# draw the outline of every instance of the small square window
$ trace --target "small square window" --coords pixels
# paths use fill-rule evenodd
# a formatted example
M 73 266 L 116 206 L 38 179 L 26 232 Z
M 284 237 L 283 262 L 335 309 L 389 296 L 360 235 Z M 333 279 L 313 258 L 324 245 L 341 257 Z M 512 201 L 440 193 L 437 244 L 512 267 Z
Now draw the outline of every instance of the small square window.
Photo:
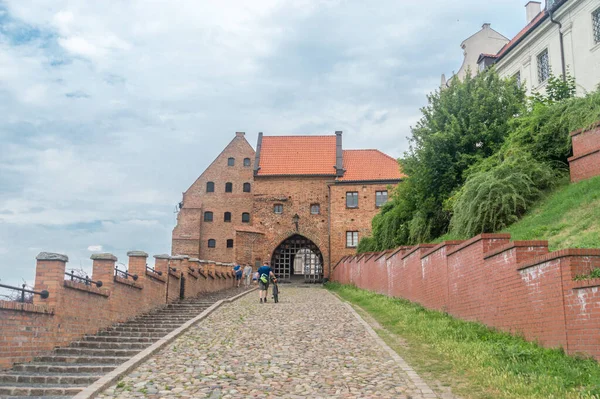
M 224 222 L 231 222 L 231 212 L 225 212 L 224 215 Z
M 251 162 L 250 158 L 244 158 L 243 163 L 244 167 L 249 167 L 251 166 Z
M 228 166 L 234 166 L 235 164 L 235 158 L 231 157 L 229 158 L 228 159 Z
M 346 234 L 346 247 L 351 248 L 357 247 L 358 243 L 358 231 L 347 231 Z
M 537 60 L 538 80 L 540 84 L 544 82 L 549 78 L 550 74 L 549 54 L 547 49 L 546 49 L 537 56 Z
M 242 213 L 242 223 L 249 223 L 250 221 L 250 214 L 248 213 Z
M 231 193 L 233 190 L 233 186 L 231 182 L 227 182 L 225 186 L 225 192 L 227 193 Z
M 283 212 L 283 205 L 281 204 L 275 204 L 274 207 L 274 213 L 277 214 L 282 214 Z
M 380 207 L 384 205 L 387 202 L 388 198 L 388 192 L 386 191 L 376 191 L 376 207 Z
M 233 246 L 234 240 L 232 239 L 227 239 L 226 243 L 226 247 L 229 248 L 233 248 Z
M 247 193 L 251 192 L 251 184 L 249 183 L 244 183 L 243 186 L 243 192 L 247 192 Z
M 204 212 L 204 221 L 207 222 L 212 222 L 213 220 L 213 212 L 209 211 L 205 211 L 207 212 Z
M 214 192 L 214 182 L 207 182 L 206 185 L 206 190 L 207 194 L 209 192 Z
M 214 239 L 209 239 L 208 242 L 208 248 L 216 248 L 216 240 Z
M 311 204 L 310 209 L 311 214 L 316 215 L 320 214 L 320 204 Z
M 357 208 L 358 206 L 358 192 L 347 192 L 346 195 L 346 207 L 349 208 Z
M 598 8 L 592 13 L 593 25 L 593 29 L 594 39 L 595 43 L 600 43 L 600 8 Z

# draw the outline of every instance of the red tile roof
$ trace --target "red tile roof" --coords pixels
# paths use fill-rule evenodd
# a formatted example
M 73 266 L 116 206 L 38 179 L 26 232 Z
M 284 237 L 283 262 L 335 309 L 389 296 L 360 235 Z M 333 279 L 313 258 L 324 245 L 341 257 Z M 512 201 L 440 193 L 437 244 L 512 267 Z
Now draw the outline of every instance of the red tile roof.
M 346 171 L 343 177 L 338 179 L 338 181 L 358 181 L 381 180 L 397 180 L 406 177 L 400 170 L 397 160 L 385 154 L 378 150 L 371 149 L 365 150 L 343 150 L 343 167 Z
M 506 53 L 522 38 L 526 35 L 547 15 L 547 11 L 543 10 L 512 39 L 508 43 L 504 45 L 496 55 L 497 58 L 502 57 Z
M 264 136 L 261 145 L 258 176 L 279 175 L 335 175 L 336 153 L 336 135 L 329 136 Z

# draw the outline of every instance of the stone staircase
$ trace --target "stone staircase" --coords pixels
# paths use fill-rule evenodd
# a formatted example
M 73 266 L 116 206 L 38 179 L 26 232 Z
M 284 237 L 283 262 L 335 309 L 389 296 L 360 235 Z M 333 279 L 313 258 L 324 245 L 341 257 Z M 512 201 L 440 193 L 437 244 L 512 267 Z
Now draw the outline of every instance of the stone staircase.
M 11 371 L 0 372 L 0 399 L 26 397 L 33 398 L 62 399 L 74 396 L 95 381 L 132 357 L 189 320 L 195 317 L 217 301 L 244 292 L 240 289 L 231 289 L 224 291 L 206 294 L 196 298 L 170 304 L 166 307 L 125 322 L 114 325 L 93 335 L 86 336 L 67 347 L 56 348 L 52 353 L 35 358 L 31 363 L 16 364 Z

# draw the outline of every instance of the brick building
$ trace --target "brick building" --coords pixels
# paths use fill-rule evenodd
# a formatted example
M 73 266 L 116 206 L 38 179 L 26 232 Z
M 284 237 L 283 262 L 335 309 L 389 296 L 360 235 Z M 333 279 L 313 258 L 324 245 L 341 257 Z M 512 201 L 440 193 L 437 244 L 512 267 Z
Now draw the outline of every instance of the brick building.
M 314 282 L 329 276 L 331 265 L 346 255 L 354 253 L 360 238 L 371 233 L 371 220 L 388 198 L 388 194 L 403 178 L 396 160 L 377 150 L 343 150 L 342 145 L 342 132 L 324 136 L 264 136 L 259 132 L 256 152 L 246 140 L 243 133 L 238 132 L 235 137 L 184 194 L 177 225 L 173 230 L 172 253 L 225 262 L 259 264 L 266 260 L 271 262 L 276 275 L 285 281 L 297 276 Z

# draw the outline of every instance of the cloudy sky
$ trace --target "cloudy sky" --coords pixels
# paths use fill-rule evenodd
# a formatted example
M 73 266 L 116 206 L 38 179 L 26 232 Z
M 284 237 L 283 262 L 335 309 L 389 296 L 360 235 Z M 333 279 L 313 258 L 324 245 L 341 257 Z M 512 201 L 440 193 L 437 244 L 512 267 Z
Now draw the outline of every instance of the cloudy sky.
M 237 132 L 242 130 L 253 147 L 259 130 L 269 134 L 329 134 L 343 129 L 345 148 L 379 148 L 398 158 L 407 148 L 407 136 L 426 100 L 425 95 L 438 87 L 441 73 L 457 71 L 463 59 L 459 43 L 486 23 L 511 38 L 525 24 L 525 0 L 405 0 L 401 1 L 323 0 L 184 1 L 114 0 L 0 0 L 0 280 L 11 285 L 34 279 L 35 257 L 41 250 L 68 254 L 71 267 L 91 269 L 90 254 L 94 251 L 112 252 L 126 263 L 125 251 L 136 248 L 153 254 L 170 252 L 170 235 L 176 219 L 174 208 L 181 195 Z

